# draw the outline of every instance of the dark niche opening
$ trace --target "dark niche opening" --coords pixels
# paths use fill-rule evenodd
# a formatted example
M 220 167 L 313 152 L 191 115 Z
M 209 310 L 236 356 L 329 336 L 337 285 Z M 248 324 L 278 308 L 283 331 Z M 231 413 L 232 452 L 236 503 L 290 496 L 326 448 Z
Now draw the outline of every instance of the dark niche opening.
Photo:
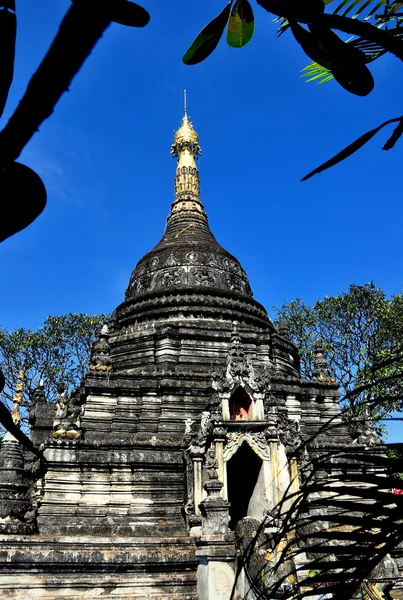
M 238 521 L 248 515 L 248 507 L 257 483 L 260 471 L 262 465 L 262 461 L 250 447 L 248 443 L 244 442 L 233 456 L 227 463 L 227 478 L 228 500 L 231 504 L 229 511 L 230 519 L 229 526 L 233 531 Z
M 247 420 L 251 419 L 252 401 L 250 397 L 243 387 L 239 386 L 232 395 L 230 399 L 229 404 L 230 420 Z

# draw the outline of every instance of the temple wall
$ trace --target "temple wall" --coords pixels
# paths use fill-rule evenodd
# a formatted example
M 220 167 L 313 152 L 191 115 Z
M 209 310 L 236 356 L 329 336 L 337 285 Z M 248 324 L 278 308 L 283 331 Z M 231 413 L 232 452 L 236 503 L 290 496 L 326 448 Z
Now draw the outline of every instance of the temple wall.
M 94 448 L 91 452 L 54 447 L 46 450 L 45 454 L 48 464 L 38 514 L 38 528 L 41 533 L 86 533 L 128 535 L 158 535 L 159 531 L 174 534 L 184 533 L 184 523 L 181 513 L 184 495 L 184 470 L 181 450 L 140 448 L 105 450 Z

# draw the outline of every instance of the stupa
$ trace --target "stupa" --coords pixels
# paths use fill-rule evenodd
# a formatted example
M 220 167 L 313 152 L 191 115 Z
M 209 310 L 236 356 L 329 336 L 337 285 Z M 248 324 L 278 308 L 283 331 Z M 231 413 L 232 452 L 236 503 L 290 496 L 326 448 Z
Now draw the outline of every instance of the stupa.
M 163 238 L 138 263 L 130 278 L 124 301 L 117 307 L 93 348 L 91 363 L 82 385 L 69 399 L 62 387 L 55 407 L 46 403 L 40 389 L 31 412 L 31 439 L 44 450 L 41 461 L 26 456 L 25 468 L 32 482 L 29 491 L 22 470 L 17 440 L 8 438 L 2 449 L 8 485 L 0 485 L 2 499 L 30 498 L 29 520 L 21 509 L 13 511 L 9 502 L 1 514 L 0 597 L 16 599 L 116 599 L 221 600 L 246 597 L 248 582 L 245 572 L 235 581 L 239 529 L 245 538 L 248 523 L 264 523 L 267 537 L 275 526 L 267 527 L 267 516 L 274 513 L 283 496 L 298 489 L 304 462 L 312 448 L 300 441 L 315 439 L 315 448 L 349 446 L 353 441 L 339 413 L 338 388 L 328 369 L 321 345 L 317 344 L 315 380 L 301 380 L 298 350 L 289 338 L 285 322 L 276 328 L 262 305 L 254 299 L 248 278 L 238 260 L 215 241 L 201 198 L 197 160 L 201 153 L 198 136 L 186 110 L 170 151 L 177 160 L 174 197 Z M 291 579 L 278 597 L 290 597 Z M 324 424 L 333 423 L 331 441 Z

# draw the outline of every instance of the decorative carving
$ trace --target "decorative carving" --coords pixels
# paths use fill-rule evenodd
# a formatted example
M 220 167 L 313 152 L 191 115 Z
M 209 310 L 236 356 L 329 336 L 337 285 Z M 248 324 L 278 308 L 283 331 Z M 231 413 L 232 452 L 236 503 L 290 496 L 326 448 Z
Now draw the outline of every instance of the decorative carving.
M 263 383 L 267 384 L 263 374 L 255 370 L 250 355 L 246 354 L 239 335 L 237 331 L 237 324 L 235 321 L 231 340 L 231 344 L 227 360 L 227 366 L 224 374 L 213 371 L 213 380 L 212 385 L 213 389 L 220 393 L 224 393 L 233 390 L 236 384 L 247 384 L 252 391 L 259 391 Z
M 206 410 L 210 412 L 211 414 L 211 418 L 216 421 L 220 420 L 222 418 L 221 403 L 219 397 L 217 393 L 213 393 L 207 405 Z
M 144 293 L 150 289 L 152 281 L 151 274 L 150 276 L 149 274 L 144 276 L 137 281 L 136 288 L 136 293 L 140 294 Z
M 80 388 L 73 392 L 69 401 L 66 395 L 65 389 L 63 385 L 59 385 L 57 399 L 55 406 L 55 418 L 53 424 L 53 430 L 52 437 L 57 439 L 64 438 L 75 440 L 81 437 L 81 417 L 83 413 L 83 408 L 84 396 Z
M 11 412 L 11 416 L 14 423 L 20 428 L 21 422 L 20 406 L 23 400 L 23 393 L 25 373 L 24 368 L 24 363 L 22 363 L 22 367 L 19 371 L 19 373 L 15 389 L 15 393 L 13 397 L 13 406 Z
M 261 431 L 262 432 L 232 432 L 227 434 L 227 443 L 224 450 L 224 461 L 228 461 L 235 453 L 242 443 L 248 443 L 249 445 L 262 460 L 270 460 L 270 450 L 267 444 L 265 433 Z
M 229 392 L 232 388 L 232 382 L 229 382 L 226 377 L 226 372 L 218 372 L 213 369 L 212 376 L 212 387 L 216 392 L 220 393 L 224 393 Z
M 381 444 L 381 441 L 376 433 L 370 418 L 371 416 L 369 407 L 365 404 L 361 416 L 348 419 L 348 423 L 353 439 L 353 444 L 368 446 L 372 446 Z
M 244 282 L 238 277 L 234 274 L 229 274 L 226 278 L 227 283 L 230 290 L 237 293 L 243 293 L 244 289 Z
M 299 430 L 299 425 L 297 421 L 293 421 L 289 419 L 284 415 L 280 415 L 278 423 L 278 434 L 280 441 L 284 446 L 287 453 L 293 453 L 300 447 L 302 443 L 302 439 Z
M 194 499 L 194 468 L 193 461 L 191 458 L 189 448 L 184 453 L 184 457 L 186 469 L 186 501 L 184 507 L 184 512 L 188 517 L 195 512 Z
M 170 269 L 169 271 L 165 271 L 162 276 L 160 280 L 160 285 L 163 287 L 171 287 L 177 284 L 181 283 L 182 277 L 182 272 L 180 268 L 175 268 L 177 269 Z
M 31 397 L 31 406 L 39 402 L 47 402 L 46 397 L 44 391 L 44 387 L 43 380 L 40 380 L 38 385 L 35 389 Z
M 198 445 L 204 444 L 212 431 L 213 425 L 210 412 L 206 410 L 202 412 L 200 426 L 198 431 L 196 440 Z
M 185 435 L 191 434 L 192 432 L 192 425 L 195 421 L 190 418 L 187 418 L 185 421 Z
M 279 436 L 279 415 L 278 417 L 276 406 L 272 405 L 269 410 L 266 414 L 266 420 L 265 418 L 267 424 L 265 432 L 266 439 L 269 443 L 269 441 L 278 440 Z
M 209 286 L 213 286 L 215 283 L 215 278 L 211 272 L 207 269 L 198 269 L 194 271 L 194 278 L 195 282 L 199 285 L 208 287 Z
M 205 466 L 205 470 L 207 474 L 209 480 L 218 480 L 218 471 L 217 473 L 218 463 L 216 457 L 214 444 L 211 445 L 206 455 Z
M 187 260 L 192 263 L 197 262 L 198 258 L 198 254 L 196 252 L 192 251 L 186 255 Z
M 164 264 L 166 266 L 171 266 L 171 267 L 179 265 L 178 264 L 178 262 L 173 253 L 171 253 L 167 259 Z
M 55 411 L 55 416 L 53 424 L 53 430 L 52 436 L 56 438 L 63 437 L 66 435 L 66 423 L 65 423 L 67 415 L 67 403 L 68 401 L 64 385 L 58 385 L 58 392 L 56 401 L 54 409 Z
M 104 325 L 102 328 L 98 338 L 93 347 L 89 370 L 91 374 L 95 374 L 105 375 L 111 370 L 110 349 L 108 341 L 109 337 L 108 325 Z
M 175 249 L 175 255 L 171 252 L 170 248 L 166 248 L 164 253 L 159 250 L 158 255 L 141 261 L 132 273 L 126 295 L 126 299 L 140 296 L 149 290 L 160 287 L 165 272 L 169 271 L 174 267 L 184 267 L 191 266 L 197 274 L 197 278 L 193 277 L 183 277 L 174 284 L 181 287 L 212 286 L 222 291 L 226 290 L 232 294 L 236 293 L 249 297 L 253 296 L 246 274 L 237 261 L 228 259 L 225 252 L 220 248 L 216 256 L 210 253 L 189 251 L 189 245 L 185 244 Z M 222 262 L 226 260 L 229 266 L 223 269 Z M 152 285 L 157 278 L 157 286 Z M 251 310 L 256 310 L 255 306 L 250 306 Z M 164 237 L 160 244 L 164 245 Z

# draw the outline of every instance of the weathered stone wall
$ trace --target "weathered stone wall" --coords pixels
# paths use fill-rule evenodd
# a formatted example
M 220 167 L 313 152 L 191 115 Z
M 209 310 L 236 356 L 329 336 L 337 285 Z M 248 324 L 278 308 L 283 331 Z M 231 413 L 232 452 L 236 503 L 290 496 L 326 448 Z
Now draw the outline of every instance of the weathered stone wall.
M 5 600 L 70 600 L 74 598 L 93 600 L 104 597 L 119 600 L 155 598 L 161 600 L 197 600 L 196 585 L 196 572 L 197 566 L 194 541 L 188 538 L 135 538 L 70 536 L 64 537 L 47 536 L 43 537 L 0 536 L 1 549 L 0 556 L 0 597 Z

